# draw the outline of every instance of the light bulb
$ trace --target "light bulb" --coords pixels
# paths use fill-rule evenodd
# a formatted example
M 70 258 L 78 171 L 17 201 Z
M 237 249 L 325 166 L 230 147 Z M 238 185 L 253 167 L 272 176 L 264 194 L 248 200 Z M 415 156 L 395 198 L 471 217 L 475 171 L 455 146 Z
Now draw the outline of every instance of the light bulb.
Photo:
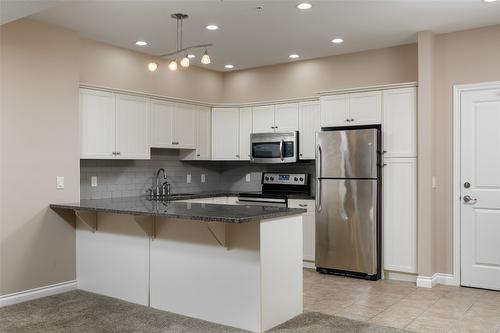
M 157 70 L 158 66 L 158 64 L 154 62 L 150 62 L 148 65 L 148 70 L 151 72 L 153 72 Z
M 168 68 L 172 71 L 176 71 L 177 69 L 177 62 L 174 60 L 173 60 L 169 63 Z
M 205 52 L 201 59 L 201 63 L 206 65 L 211 63 L 211 60 L 209 56 L 207 51 L 205 51 Z
M 187 56 L 181 59 L 183 60 L 180 61 L 180 65 L 183 67 L 189 67 L 190 63 L 189 59 Z

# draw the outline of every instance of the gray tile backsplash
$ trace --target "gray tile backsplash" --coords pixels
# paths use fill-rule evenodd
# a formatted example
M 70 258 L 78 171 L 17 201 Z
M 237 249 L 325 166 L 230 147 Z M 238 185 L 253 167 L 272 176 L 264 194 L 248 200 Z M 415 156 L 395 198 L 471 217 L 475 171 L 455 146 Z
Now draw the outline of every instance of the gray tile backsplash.
M 178 150 L 158 149 L 152 149 L 151 160 L 81 160 L 80 164 L 81 168 L 81 199 L 121 197 L 144 195 L 151 186 L 154 176 L 158 168 L 163 167 L 167 172 L 167 179 L 171 184 L 172 193 L 193 193 L 209 191 L 230 191 L 239 192 L 261 190 L 261 175 L 263 171 L 298 172 L 308 172 L 314 177 L 314 162 L 303 162 L 292 164 L 254 164 L 247 161 L 179 161 Z M 91 176 L 97 176 L 97 187 L 91 187 Z M 251 173 L 251 181 L 247 183 L 245 178 L 247 173 Z M 192 181 L 189 185 L 186 180 L 187 174 L 191 174 Z M 201 174 L 205 174 L 206 182 L 201 184 Z

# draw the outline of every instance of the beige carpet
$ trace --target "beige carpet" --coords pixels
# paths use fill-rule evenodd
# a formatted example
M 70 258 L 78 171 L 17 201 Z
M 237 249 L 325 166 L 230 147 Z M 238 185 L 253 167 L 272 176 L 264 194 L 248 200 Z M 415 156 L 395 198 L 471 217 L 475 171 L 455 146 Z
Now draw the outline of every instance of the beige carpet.
M 82 291 L 73 291 L 32 301 L 0 308 L 0 332 L 4 333 L 37 332 L 46 333 L 61 332 L 131 332 L 176 333 L 192 332 L 199 333 L 230 333 L 246 332 L 241 330 L 150 308 Z M 397 333 L 406 331 L 379 326 L 335 316 L 331 316 L 314 312 L 309 312 L 298 316 L 269 332 L 286 333 L 292 332 L 307 333 L 314 333 L 361 332 L 378 333 L 382 332 Z

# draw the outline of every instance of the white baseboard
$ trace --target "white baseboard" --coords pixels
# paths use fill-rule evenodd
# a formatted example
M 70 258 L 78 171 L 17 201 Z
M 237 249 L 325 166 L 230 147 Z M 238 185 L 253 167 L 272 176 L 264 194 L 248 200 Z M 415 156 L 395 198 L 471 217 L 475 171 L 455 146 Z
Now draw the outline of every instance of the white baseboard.
M 454 286 L 458 286 L 461 284 L 457 280 L 453 274 L 435 273 L 434 275 L 430 277 L 422 276 L 418 276 L 416 281 L 417 287 L 430 288 L 431 288 L 438 284 Z
M 311 261 L 308 261 L 304 260 L 303 263 L 303 267 L 305 268 L 312 269 L 316 269 L 315 263 Z
M 417 280 L 417 274 L 388 271 L 384 271 L 384 279 L 399 281 L 413 282 L 414 284 Z
M 76 280 L 71 280 L 73 281 L 69 281 L 32 289 L 14 293 L 0 296 L 0 307 L 2 307 L 19 303 L 44 297 L 53 295 L 77 289 L 77 284 Z

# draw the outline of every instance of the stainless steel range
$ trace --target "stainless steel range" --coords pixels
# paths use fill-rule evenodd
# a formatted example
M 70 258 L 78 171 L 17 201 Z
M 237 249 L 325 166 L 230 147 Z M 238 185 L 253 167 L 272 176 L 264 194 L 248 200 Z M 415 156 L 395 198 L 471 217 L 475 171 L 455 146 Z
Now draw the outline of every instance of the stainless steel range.
M 300 195 L 310 195 L 310 175 L 306 173 L 290 173 L 264 172 L 262 175 L 262 191 L 239 193 L 239 204 L 246 205 L 276 206 L 281 207 L 287 207 L 289 198 Z

